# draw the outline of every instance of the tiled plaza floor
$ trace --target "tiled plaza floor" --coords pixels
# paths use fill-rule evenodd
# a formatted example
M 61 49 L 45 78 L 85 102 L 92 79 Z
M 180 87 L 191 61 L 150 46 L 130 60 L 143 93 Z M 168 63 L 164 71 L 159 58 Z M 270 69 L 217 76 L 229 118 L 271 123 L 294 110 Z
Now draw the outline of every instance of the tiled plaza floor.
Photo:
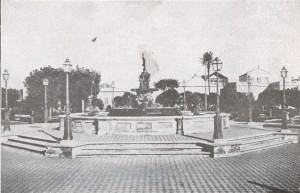
M 85 193 L 96 192 L 126 192 L 130 193 L 139 192 L 235 192 L 297 192 L 300 180 L 300 167 L 299 163 L 300 149 L 300 144 L 291 144 L 263 151 L 246 154 L 236 157 L 215 159 L 209 158 L 200 158 L 196 156 L 134 156 L 130 157 L 118 156 L 109 156 L 98 158 L 80 158 L 76 159 L 46 158 L 41 155 L 28 152 L 7 147 L 2 147 L 2 172 L 1 176 L 2 188 L 2 193 L 11 193 L 18 192 L 22 193 L 33 192 L 59 192 L 64 193 L 81 192 Z

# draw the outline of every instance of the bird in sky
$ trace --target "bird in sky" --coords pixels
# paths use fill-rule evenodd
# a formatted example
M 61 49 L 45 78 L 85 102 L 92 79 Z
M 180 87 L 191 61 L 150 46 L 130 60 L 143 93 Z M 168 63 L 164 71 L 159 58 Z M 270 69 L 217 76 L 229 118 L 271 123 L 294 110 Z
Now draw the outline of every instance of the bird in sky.
M 91 40 L 93 42 L 95 42 L 97 38 L 97 37 L 96 37 Z

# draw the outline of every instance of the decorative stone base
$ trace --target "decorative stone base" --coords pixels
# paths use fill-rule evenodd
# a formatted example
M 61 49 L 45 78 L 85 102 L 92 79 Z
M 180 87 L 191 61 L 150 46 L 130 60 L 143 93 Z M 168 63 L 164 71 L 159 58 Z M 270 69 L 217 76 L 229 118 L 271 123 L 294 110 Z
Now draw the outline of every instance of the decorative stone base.
M 283 129 L 282 128 L 281 133 L 288 134 L 293 132 L 289 129 Z
M 62 140 L 60 144 L 56 144 L 52 146 L 47 147 L 45 154 L 46 157 L 59 157 L 68 158 L 72 159 L 76 157 L 76 155 L 80 150 L 80 144 L 76 143 L 76 141 L 70 140 Z
M 210 140 L 211 144 L 202 144 L 200 143 L 199 145 L 203 146 L 205 151 L 210 151 L 213 158 L 228 157 L 236 156 L 245 153 L 252 151 L 257 151 L 286 144 L 296 143 L 300 142 L 298 140 L 298 134 L 291 133 L 287 131 L 288 132 L 277 132 L 272 134 L 276 139 L 276 136 L 282 136 L 282 137 L 279 141 L 275 141 L 275 139 L 272 141 L 268 141 L 271 143 L 265 143 L 265 145 L 263 145 L 266 139 L 267 141 L 268 139 L 261 138 L 261 143 L 258 139 L 255 145 L 259 145 L 255 147 L 254 149 L 252 145 L 253 141 L 250 141 L 256 139 L 255 135 L 251 140 L 251 135 L 250 137 L 249 135 L 249 142 L 241 137 L 241 140 L 236 139 L 232 141 L 231 140 L 233 139 L 216 139 Z M 248 146 L 252 150 L 246 150 Z
M 162 134 L 176 134 L 177 124 L 176 119 L 180 118 L 181 120 L 183 117 L 183 128 L 185 134 L 199 133 L 210 132 L 214 130 L 214 119 L 213 121 L 214 114 L 204 114 L 206 115 L 190 116 L 156 116 L 120 117 L 99 117 L 87 116 L 71 115 L 73 121 L 72 124 L 72 132 L 77 133 L 82 133 L 94 135 L 99 135 L 111 133 L 135 135 L 146 134 L 155 134 L 153 135 Z M 222 126 L 225 130 L 229 128 L 229 114 L 221 114 L 222 118 Z M 61 116 L 60 129 L 63 130 L 63 121 Z
M 225 144 L 220 144 L 216 143 L 218 144 L 214 144 L 213 153 L 213 158 L 226 157 L 236 156 L 241 154 L 240 149 L 241 144 L 229 144 L 223 143 Z

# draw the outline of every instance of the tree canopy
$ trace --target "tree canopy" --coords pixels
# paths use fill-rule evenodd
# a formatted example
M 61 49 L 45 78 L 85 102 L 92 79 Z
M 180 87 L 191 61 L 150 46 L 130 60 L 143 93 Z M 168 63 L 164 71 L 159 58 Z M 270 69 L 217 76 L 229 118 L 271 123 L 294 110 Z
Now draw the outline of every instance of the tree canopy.
M 162 79 L 158 81 L 159 82 L 154 83 L 155 88 L 157 88 L 161 90 L 174 89 L 179 87 L 179 84 L 177 80 L 173 79 Z
M 122 95 L 124 96 L 116 96 L 114 99 L 115 108 L 116 107 L 126 107 L 124 106 L 138 107 L 137 96 L 130 93 L 130 92 L 126 92 Z
M 61 68 L 53 68 L 50 66 L 42 68 L 31 71 L 29 76 L 27 76 L 24 83 L 27 89 L 27 94 L 26 102 L 28 107 L 29 107 L 37 113 L 41 111 L 44 105 L 44 87 L 42 81 L 46 77 L 49 81 L 47 88 L 47 98 L 49 107 L 56 107 L 58 102 L 61 101 L 63 105 L 65 104 L 66 82 L 66 76 L 64 72 Z M 81 100 L 87 101 L 88 96 L 91 94 L 91 88 L 93 81 L 95 85 L 100 85 L 101 75 L 97 71 L 84 68 L 77 67 L 71 71 L 69 78 L 69 88 L 70 106 L 72 112 L 81 112 Z M 99 86 L 93 89 L 93 92 L 96 96 L 99 92 Z
M 178 92 L 174 89 L 169 89 L 171 90 L 167 90 L 162 93 L 161 94 L 157 96 L 155 102 L 160 104 L 166 107 L 172 107 L 176 105 L 174 104 L 180 104 L 180 96 Z
M 18 101 L 20 98 L 20 91 L 16 89 L 10 89 L 12 88 L 8 89 L 7 88 L 8 96 L 7 98 L 8 102 L 8 107 L 11 108 L 17 107 L 19 106 L 19 102 Z M 1 104 L 4 109 L 5 106 L 5 90 L 6 89 L 2 88 L 2 104 Z
M 210 69 L 212 64 L 214 60 L 213 56 L 213 52 L 209 51 L 211 52 L 206 52 L 204 53 L 202 59 L 201 57 L 202 63 L 206 68 L 207 72 L 208 84 L 209 92 L 210 94 L 210 80 L 209 82 L 210 78 L 209 76 L 210 74 Z
M 282 105 L 283 101 L 283 91 L 281 90 L 276 90 L 266 89 L 261 93 L 259 94 L 258 99 L 256 103 L 256 106 L 264 106 L 268 108 L 270 108 L 276 106 Z M 286 92 L 286 105 L 288 106 L 292 106 L 298 108 L 300 108 L 300 91 L 297 89 L 287 89 Z
M 247 95 L 243 93 L 237 92 L 235 87 L 225 86 L 224 89 L 221 90 L 220 97 L 220 109 L 222 112 L 233 113 L 237 114 L 238 115 L 244 115 L 244 116 L 248 115 L 249 103 L 248 97 Z M 254 98 L 251 94 L 251 103 L 253 106 L 254 102 Z
M 205 98 L 204 94 L 201 94 L 197 92 L 191 93 L 193 92 L 187 91 L 185 92 L 186 102 L 187 110 L 189 110 L 193 112 L 199 107 L 202 108 L 204 104 L 204 96 Z M 181 100 L 180 104 L 183 104 L 184 93 L 180 93 L 180 96 Z

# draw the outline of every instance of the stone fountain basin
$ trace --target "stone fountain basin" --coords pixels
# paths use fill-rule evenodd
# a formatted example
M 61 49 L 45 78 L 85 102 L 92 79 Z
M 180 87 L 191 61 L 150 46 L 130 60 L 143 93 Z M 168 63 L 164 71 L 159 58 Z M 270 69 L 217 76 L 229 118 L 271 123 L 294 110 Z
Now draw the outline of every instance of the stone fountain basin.
M 185 134 L 200 133 L 212 132 L 214 129 L 214 114 L 209 114 L 189 116 L 143 116 L 123 117 L 119 116 L 115 117 L 107 116 L 99 117 L 101 116 L 88 116 L 80 114 L 71 114 L 72 122 L 72 131 L 75 133 L 82 133 L 94 135 L 120 134 L 137 135 L 143 135 L 174 134 L 176 133 L 177 123 L 176 119 L 183 119 L 183 126 Z M 220 114 L 223 118 L 223 128 L 229 128 L 229 114 Z M 60 126 L 63 130 L 63 116 L 61 116 Z M 98 129 L 94 126 L 98 124 Z

